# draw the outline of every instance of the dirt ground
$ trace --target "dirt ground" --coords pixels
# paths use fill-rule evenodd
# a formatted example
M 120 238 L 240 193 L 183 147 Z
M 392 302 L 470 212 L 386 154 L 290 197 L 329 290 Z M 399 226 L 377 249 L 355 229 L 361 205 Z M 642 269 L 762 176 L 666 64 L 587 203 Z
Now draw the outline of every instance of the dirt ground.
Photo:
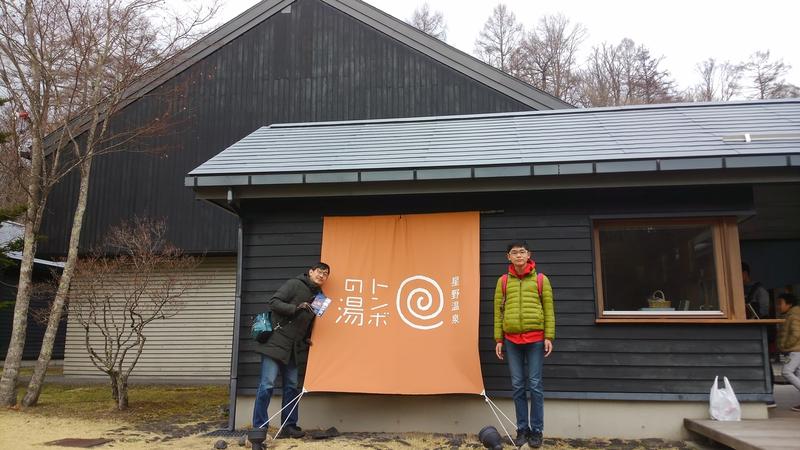
M 240 446 L 240 437 L 206 437 L 207 433 L 223 429 L 227 423 L 227 386 L 199 386 L 137 385 L 130 390 L 130 408 L 119 412 L 106 385 L 73 385 L 62 383 L 52 383 L 45 386 L 37 406 L 19 409 L 0 409 L 0 449 L 54 449 L 67 447 L 45 445 L 49 442 L 68 438 L 89 439 L 110 439 L 111 442 L 91 448 L 98 449 L 213 449 L 216 441 L 225 440 L 228 449 L 249 449 L 250 445 Z M 335 438 L 316 440 L 310 438 L 268 441 L 268 448 L 281 450 L 296 449 L 369 449 L 377 450 L 412 449 L 483 449 L 475 435 L 408 433 L 345 433 Z M 561 450 L 610 448 L 620 450 L 649 449 L 691 449 L 692 445 L 685 442 L 672 442 L 656 439 L 634 440 L 574 439 L 556 439 L 545 437 L 544 448 Z
M 109 420 L 91 420 L 76 418 L 67 418 L 49 417 L 18 411 L 0 411 L 0 449 L 26 449 L 65 448 L 61 447 L 45 446 L 46 442 L 68 438 L 101 438 L 112 439 L 112 442 L 92 448 L 103 449 L 211 449 L 219 438 L 197 436 L 177 437 L 172 435 L 140 430 L 124 422 Z M 239 448 L 235 439 L 228 439 L 233 448 Z
M 49 417 L 22 411 L 6 410 L 0 412 L 0 449 L 31 449 L 64 448 L 44 445 L 48 442 L 66 438 L 99 438 L 112 439 L 112 442 L 91 448 L 100 449 L 212 449 L 218 440 L 225 440 L 229 449 L 249 449 L 249 445 L 239 446 L 239 437 L 226 438 L 203 436 L 209 429 L 208 424 L 199 423 L 176 425 L 165 431 L 156 431 L 122 421 L 78 418 Z M 268 443 L 269 449 L 388 449 L 482 449 L 475 436 L 463 435 L 435 435 L 415 433 L 347 433 L 334 439 L 314 440 L 310 438 L 279 440 Z M 615 440 L 589 440 L 545 439 L 545 449 L 583 449 L 612 448 L 621 450 L 646 449 L 690 449 L 694 447 L 684 442 L 669 442 L 656 439 L 631 441 Z
M 90 420 L 75 418 L 66 418 L 48 417 L 17 411 L 0 411 L 0 448 L 9 449 L 49 448 L 43 443 L 66 438 L 105 438 L 114 439 L 113 448 L 124 449 L 134 449 L 157 448 L 150 444 L 158 435 L 147 433 L 132 433 L 118 430 L 126 425 L 120 422 L 107 420 Z M 198 442 L 191 443 L 187 441 L 185 447 L 158 447 L 162 448 L 208 448 L 207 444 Z M 112 448 L 109 444 L 97 448 Z

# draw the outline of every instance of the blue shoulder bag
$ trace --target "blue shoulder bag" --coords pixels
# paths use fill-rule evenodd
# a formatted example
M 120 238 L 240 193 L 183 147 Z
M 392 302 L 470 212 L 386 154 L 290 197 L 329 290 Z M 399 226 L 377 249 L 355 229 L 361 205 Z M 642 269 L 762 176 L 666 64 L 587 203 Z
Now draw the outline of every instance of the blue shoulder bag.
M 251 325 L 251 337 L 261 344 L 266 343 L 273 331 L 271 320 L 271 311 L 267 311 L 256 315 Z

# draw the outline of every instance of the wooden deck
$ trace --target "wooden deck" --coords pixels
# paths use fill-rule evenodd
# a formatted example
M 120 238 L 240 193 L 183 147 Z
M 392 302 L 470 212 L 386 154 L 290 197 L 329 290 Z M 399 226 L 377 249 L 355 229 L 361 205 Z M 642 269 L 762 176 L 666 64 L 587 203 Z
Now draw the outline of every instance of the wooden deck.
M 737 450 L 777 450 L 781 449 L 790 450 L 796 450 L 800 448 L 800 417 L 782 416 L 761 420 L 745 420 L 738 422 L 723 422 L 711 420 L 684 419 L 684 426 L 689 430 Z
M 800 392 L 792 386 L 785 383 L 780 376 L 781 369 L 779 365 L 775 365 L 773 369 L 778 383 L 774 387 L 774 396 L 777 404 L 776 408 L 768 410 L 769 419 L 757 420 L 745 420 L 738 422 L 723 422 L 711 420 L 689 419 L 684 419 L 684 427 L 690 431 L 737 450 L 769 449 L 789 449 L 796 450 L 800 449 L 800 412 L 792 411 L 791 406 L 800 404 Z

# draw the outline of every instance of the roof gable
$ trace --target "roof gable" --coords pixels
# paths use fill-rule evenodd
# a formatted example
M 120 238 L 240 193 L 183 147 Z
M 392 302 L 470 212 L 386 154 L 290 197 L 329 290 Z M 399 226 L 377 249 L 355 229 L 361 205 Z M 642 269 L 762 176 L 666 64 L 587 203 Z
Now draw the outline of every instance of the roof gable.
M 535 109 L 549 109 L 572 108 L 573 106 L 555 97 L 521 81 L 449 45 L 370 5 L 358 0 L 318 0 L 378 30 L 450 67 L 507 95 Z M 213 31 L 158 67 L 131 88 L 130 98 L 138 98 L 157 87 L 196 62 L 207 56 L 269 18 L 295 3 L 298 0 L 264 0 Z
M 469 55 L 360 0 L 316 0 L 340 11 L 450 68 L 535 110 L 569 108 L 573 106 L 549 94 L 523 82 Z M 196 63 L 298 1 L 294 0 L 263 0 L 213 31 L 149 72 L 129 88 L 120 107 L 124 107 L 149 93 Z M 82 115 L 73 120 L 72 128 L 80 134 L 88 125 L 89 115 Z

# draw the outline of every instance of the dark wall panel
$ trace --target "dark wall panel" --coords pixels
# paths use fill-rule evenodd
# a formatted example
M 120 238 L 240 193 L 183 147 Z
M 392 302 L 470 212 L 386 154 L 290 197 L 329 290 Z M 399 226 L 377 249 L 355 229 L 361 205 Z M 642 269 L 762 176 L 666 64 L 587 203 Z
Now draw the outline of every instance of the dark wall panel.
M 252 394 L 256 387 L 260 359 L 246 330 L 252 316 L 263 309 L 263 303 L 285 280 L 300 273 L 319 258 L 323 216 L 435 212 L 468 210 L 493 211 L 481 215 L 480 268 L 481 272 L 480 353 L 485 385 L 493 395 L 510 396 L 510 380 L 505 363 L 497 360 L 494 354 L 492 300 L 496 279 L 506 268 L 505 245 L 509 239 L 525 239 L 532 245 L 538 268 L 549 276 L 553 283 L 557 318 L 555 352 L 545 361 L 545 391 L 565 393 L 707 394 L 713 376 L 726 374 L 737 387 L 737 393 L 765 393 L 764 352 L 760 327 L 735 325 L 671 324 L 595 324 L 596 311 L 593 281 L 591 216 L 603 214 L 647 214 L 667 211 L 700 212 L 736 211 L 749 208 L 752 196 L 748 187 L 729 186 L 702 188 L 582 191 L 413 196 L 406 197 L 246 202 L 243 206 L 244 223 L 241 336 L 237 385 L 241 393 Z
M 0 354 L 6 355 L 11 338 L 14 312 L 14 302 L 17 292 L 16 288 L 19 277 L 19 267 L 8 267 L 0 271 Z M 46 328 L 46 323 L 42 323 L 36 318 L 44 312 L 48 312 L 52 297 L 48 296 L 32 296 L 27 319 L 27 327 L 25 345 L 23 351 L 23 360 L 34 360 L 38 358 Z M 66 327 L 66 312 L 65 312 L 56 334 L 51 357 L 55 360 L 63 360 L 64 354 Z M 51 273 L 49 268 L 37 265 L 34 269 L 33 283 L 47 283 L 51 277 Z
M 111 125 L 120 132 L 149 124 L 156 117 L 168 125 L 166 132 L 150 133 L 123 146 L 126 151 L 101 156 L 94 164 L 91 191 L 82 238 L 83 249 L 92 248 L 110 227 L 136 215 L 166 219 L 170 240 L 188 251 L 229 252 L 235 251 L 236 218 L 209 204 L 194 200 L 193 191 L 183 186 L 184 176 L 192 169 L 261 126 L 277 123 L 346 120 L 518 111 L 530 109 L 316 0 L 298 0 L 288 13 L 278 13 L 199 62 L 124 110 Z M 73 176 L 52 193 L 42 233 L 50 238 L 39 247 L 42 254 L 65 254 L 77 183 Z
M 782 292 L 786 286 L 794 286 L 795 292 L 800 292 L 800 239 L 790 240 L 754 240 L 741 242 L 741 259 L 749 264 L 753 279 L 759 281 L 768 289 L 774 289 L 776 294 Z
M 753 190 L 755 215 L 742 223 L 739 228 L 741 239 L 749 241 L 762 240 L 800 240 L 800 183 L 774 183 L 770 184 L 754 185 Z

